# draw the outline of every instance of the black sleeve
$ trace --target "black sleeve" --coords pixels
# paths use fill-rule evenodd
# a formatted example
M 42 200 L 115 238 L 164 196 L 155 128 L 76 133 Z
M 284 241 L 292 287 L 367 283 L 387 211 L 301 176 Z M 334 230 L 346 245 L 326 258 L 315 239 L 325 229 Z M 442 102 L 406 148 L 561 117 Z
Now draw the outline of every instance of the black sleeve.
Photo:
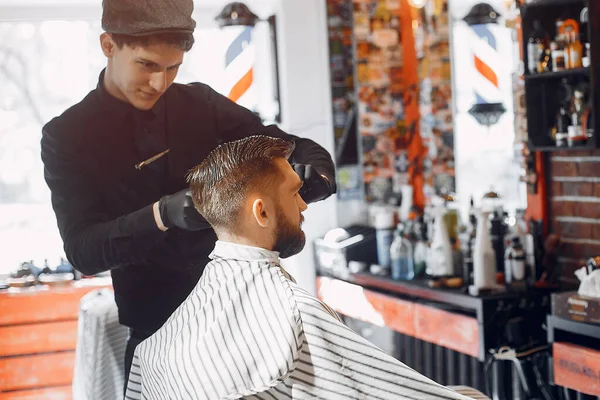
M 209 93 L 210 101 L 214 106 L 213 112 L 216 117 L 216 123 L 219 136 L 226 142 L 235 140 L 252 135 L 261 134 L 273 137 L 278 137 L 295 142 L 295 149 L 290 161 L 294 163 L 309 164 L 313 166 L 320 174 L 324 174 L 330 182 L 335 183 L 335 167 L 331 156 L 323 147 L 311 140 L 286 133 L 280 129 L 275 125 L 264 126 L 259 117 L 247 109 L 239 105 L 222 95 L 211 89 Z
M 44 165 L 44 175 L 51 192 L 51 200 L 57 219 L 59 230 L 64 243 L 65 252 L 72 265 L 83 274 L 91 275 L 132 264 L 143 259 L 152 246 L 162 240 L 166 234 L 158 229 L 154 219 L 152 204 L 130 214 L 111 220 L 107 216 L 99 193 L 82 166 L 77 163 L 78 158 L 73 145 L 55 129 L 46 126 L 43 130 L 41 145 L 41 154 Z

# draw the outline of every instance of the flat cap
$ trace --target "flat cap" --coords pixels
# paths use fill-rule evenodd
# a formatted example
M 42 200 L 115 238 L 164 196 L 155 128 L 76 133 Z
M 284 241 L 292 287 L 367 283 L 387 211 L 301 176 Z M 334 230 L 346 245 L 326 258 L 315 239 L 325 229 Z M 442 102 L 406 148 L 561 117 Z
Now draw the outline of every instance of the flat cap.
M 194 5 L 192 0 L 103 0 L 102 29 L 109 33 L 122 34 L 136 36 L 145 36 L 160 33 L 193 33 L 196 23 L 192 17 Z

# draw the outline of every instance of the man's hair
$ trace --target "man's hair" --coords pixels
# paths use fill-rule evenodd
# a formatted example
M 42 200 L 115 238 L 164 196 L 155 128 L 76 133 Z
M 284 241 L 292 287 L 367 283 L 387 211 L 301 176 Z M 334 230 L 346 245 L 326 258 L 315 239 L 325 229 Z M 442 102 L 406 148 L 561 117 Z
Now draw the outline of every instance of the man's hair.
M 284 177 L 273 161 L 278 158 L 289 158 L 296 146 L 293 142 L 261 135 L 256 135 L 220 145 L 208 155 L 204 161 L 189 172 L 187 179 L 195 206 L 199 213 L 216 229 L 220 228 L 230 230 L 238 224 L 247 194 L 252 189 L 257 189 L 266 192 L 278 193 L 275 184 L 279 184 Z
M 172 46 L 184 51 L 187 52 L 191 49 L 195 41 L 194 37 L 192 33 L 186 33 L 166 32 L 164 33 L 160 33 L 144 36 L 137 36 L 111 33 L 110 35 L 113 40 L 119 49 L 123 49 L 123 46 L 127 46 L 131 48 L 135 48 L 139 46 L 146 47 L 152 44 L 164 44 Z

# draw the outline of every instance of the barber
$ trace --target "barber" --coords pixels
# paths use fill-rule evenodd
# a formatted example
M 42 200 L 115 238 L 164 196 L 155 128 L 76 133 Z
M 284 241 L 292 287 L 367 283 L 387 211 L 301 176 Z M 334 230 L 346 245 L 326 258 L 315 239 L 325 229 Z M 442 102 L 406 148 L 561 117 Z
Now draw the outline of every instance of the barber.
M 216 240 L 215 233 L 196 211 L 187 189 L 186 174 L 220 144 L 255 134 L 262 134 L 294 141 L 296 145 L 292 160 L 298 173 L 305 180 L 302 196 L 308 203 L 324 199 L 335 192 L 334 165 L 328 152 L 313 141 L 289 135 L 275 126 L 264 126 L 257 116 L 201 83 L 175 84 L 174 80 L 185 55 L 193 46 L 195 22 L 192 18 L 193 0 L 104 0 L 100 44 L 108 63 L 100 74 L 98 84 L 84 99 L 44 126 L 41 147 L 44 170 L 66 255 L 74 267 L 87 276 L 110 270 L 121 324 L 131 328 L 125 359 L 125 369 L 128 374 L 135 347 L 159 328 L 188 295 L 199 279 Z

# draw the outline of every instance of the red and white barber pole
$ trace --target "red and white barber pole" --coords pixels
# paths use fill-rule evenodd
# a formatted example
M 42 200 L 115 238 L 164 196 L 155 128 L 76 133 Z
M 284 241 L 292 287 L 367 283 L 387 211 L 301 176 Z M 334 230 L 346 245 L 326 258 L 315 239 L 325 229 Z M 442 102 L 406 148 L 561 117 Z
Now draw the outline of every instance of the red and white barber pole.
M 476 71 L 473 78 L 474 103 L 469 112 L 479 123 L 489 127 L 497 123 L 506 110 L 502 102 L 502 95 L 497 71 L 502 63 L 498 51 L 497 39 L 494 30 L 498 23 L 499 15 L 488 3 L 479 3 L 473 7 L 463 20 L 469 25 L 473 36 L 470 41 L 474 67 Z
M 496 37 L 491 29 L 485 24 L 471 25 L 473 35 L 472 46 L 473 62 L 477 73 L 473 77 L 473 84 L 475 100 L 476 103 L 498 103 L 502 101 L 498 76 L 496 71 L 500 63 L 497 47 Z
M 237 103 L 251 110 L 255 110 L 257 103 L 257 96 L 253 80 L 255 60 L 255 50 L 252 38 L 253 27 L 249 26 L 230 26 L 223 29 L 226 34 L 231 36 L 231 40 L 226 52 L 225 59 L 225 77 L 227 84 L 227 88 L 228 98 Z

